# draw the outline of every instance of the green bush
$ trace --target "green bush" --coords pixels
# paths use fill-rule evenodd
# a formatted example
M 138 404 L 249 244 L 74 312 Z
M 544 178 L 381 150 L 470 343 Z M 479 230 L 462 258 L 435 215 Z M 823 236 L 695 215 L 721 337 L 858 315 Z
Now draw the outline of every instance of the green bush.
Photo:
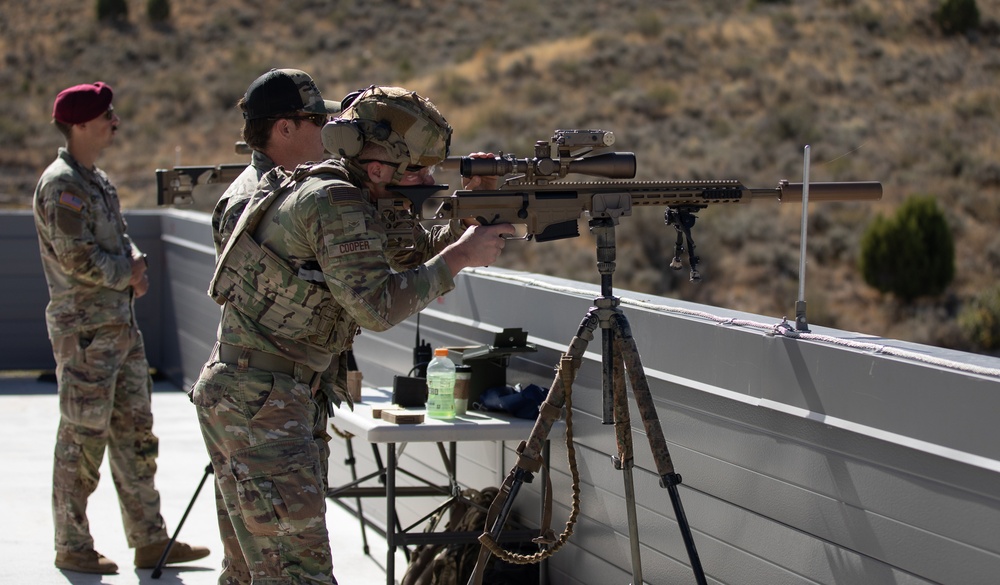
M 153 22 L 165 22 L 169 20 L 171 9 L 169 0 L 147 0 L 147 10 L 148 18 Z
M 945 34 L 959 34 L 978 27 L 980 20 L 980 14 L 975 0 L 943 0 L 932 16 Z
M 992 351 L 1000 348 L 1000 284 L 995 286 L 981 293 L 960 311 L 958 318 L 959 326 L 970 342 L 983 349 Z
M 953 238 L 946 220 L 932 196 L 917 196 L 906 200 L 892 219 L 886 219 L 879 214 L 867 228 L 861 239 L 860 267 L 864 281 L 881 292 L 890 292 L 907 302 L 921 296 L 941 294 L 954 278 L 955 267 Z
M 96 5 L 96 11 L 98 20 L 127 20 L 128 16 L 128 6 L 126 0 L 97 0 Z

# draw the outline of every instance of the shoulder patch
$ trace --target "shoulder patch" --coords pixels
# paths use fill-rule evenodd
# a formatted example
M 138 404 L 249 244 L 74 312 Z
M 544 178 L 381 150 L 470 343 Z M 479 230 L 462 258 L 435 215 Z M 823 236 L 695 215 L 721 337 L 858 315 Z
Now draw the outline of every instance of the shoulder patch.
M 364 201 L 361 190 L 353 186 L 345 185 L 335 185 L 326 188 L 328 199 L 331 204 L 344 203 L 356 203 Z
M 342 214 L 343 228 L 345 235 L 359 235 L 367 232 L 365 217 L 364 213 L 360 211 L 356 211 L 352 212 L 347 212 Z
M 82 212 L 84 205 L 83 199 L 72 193 L 64 190 L 58 197 L 57 202 L 59 205 L 73 210 L 77 212 Z

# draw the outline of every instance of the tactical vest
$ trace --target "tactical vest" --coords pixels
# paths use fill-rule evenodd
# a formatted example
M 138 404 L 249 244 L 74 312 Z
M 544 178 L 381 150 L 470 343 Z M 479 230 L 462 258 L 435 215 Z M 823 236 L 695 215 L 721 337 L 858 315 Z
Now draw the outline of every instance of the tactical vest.
M 334 175 L 345 180 L 349 178 L 344 168 L 330 161 L 306 167 L 300 166 L 291 174 L 278 167 L 264 175 L 258 188 L 241 216 L 218 261 L 208 293 L 219 305 L 227 303 L 278 336 L 303 342 L 327 350 L 339 319 L 343 318 L 343 309 L 334 299 L 325 283 L 311 282 L 300 277 L 286 261 L 258 244 L 252 235 L 271 205 L 287 194 L 302 180 L 319 175 Z

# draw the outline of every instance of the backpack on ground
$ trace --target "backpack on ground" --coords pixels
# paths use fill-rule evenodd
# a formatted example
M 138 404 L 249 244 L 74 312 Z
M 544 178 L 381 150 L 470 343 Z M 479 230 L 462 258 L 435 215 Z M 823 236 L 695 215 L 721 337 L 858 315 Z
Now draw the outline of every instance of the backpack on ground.
M 411 553 L 410 563 L 400 585 L 465 585 L 473 572 L 480 547 L 478 541 L 449 544 L 425 544 L 418 547 Z M 469 531 L 481 533 L 484 529 L 489 506 L 498 494 L 498 488 L 489 487 L 482 490 L 468 489 L 462 491 L 462 498 L 457 498 L 447 507 L 441 510 L 429 519 L 429 523 L 425 532 L 435 532 L 446 514 L 448 518 L 444 528 L 448 532 L 460 532 Z

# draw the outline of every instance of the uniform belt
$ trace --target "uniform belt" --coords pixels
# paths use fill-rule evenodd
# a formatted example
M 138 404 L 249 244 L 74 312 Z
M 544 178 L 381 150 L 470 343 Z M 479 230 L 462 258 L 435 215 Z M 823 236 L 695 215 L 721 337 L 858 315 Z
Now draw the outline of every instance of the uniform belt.
M 318 380 L 318 373 L 306 366 L 278 355 L 266 352 L 220 343 L 218 351 L 218 358 L 220 362 L 239 365 L 241 358 L 245 358 L 247 367 L 274 372 L 287 374 L 301 382 L 312 385 Z

